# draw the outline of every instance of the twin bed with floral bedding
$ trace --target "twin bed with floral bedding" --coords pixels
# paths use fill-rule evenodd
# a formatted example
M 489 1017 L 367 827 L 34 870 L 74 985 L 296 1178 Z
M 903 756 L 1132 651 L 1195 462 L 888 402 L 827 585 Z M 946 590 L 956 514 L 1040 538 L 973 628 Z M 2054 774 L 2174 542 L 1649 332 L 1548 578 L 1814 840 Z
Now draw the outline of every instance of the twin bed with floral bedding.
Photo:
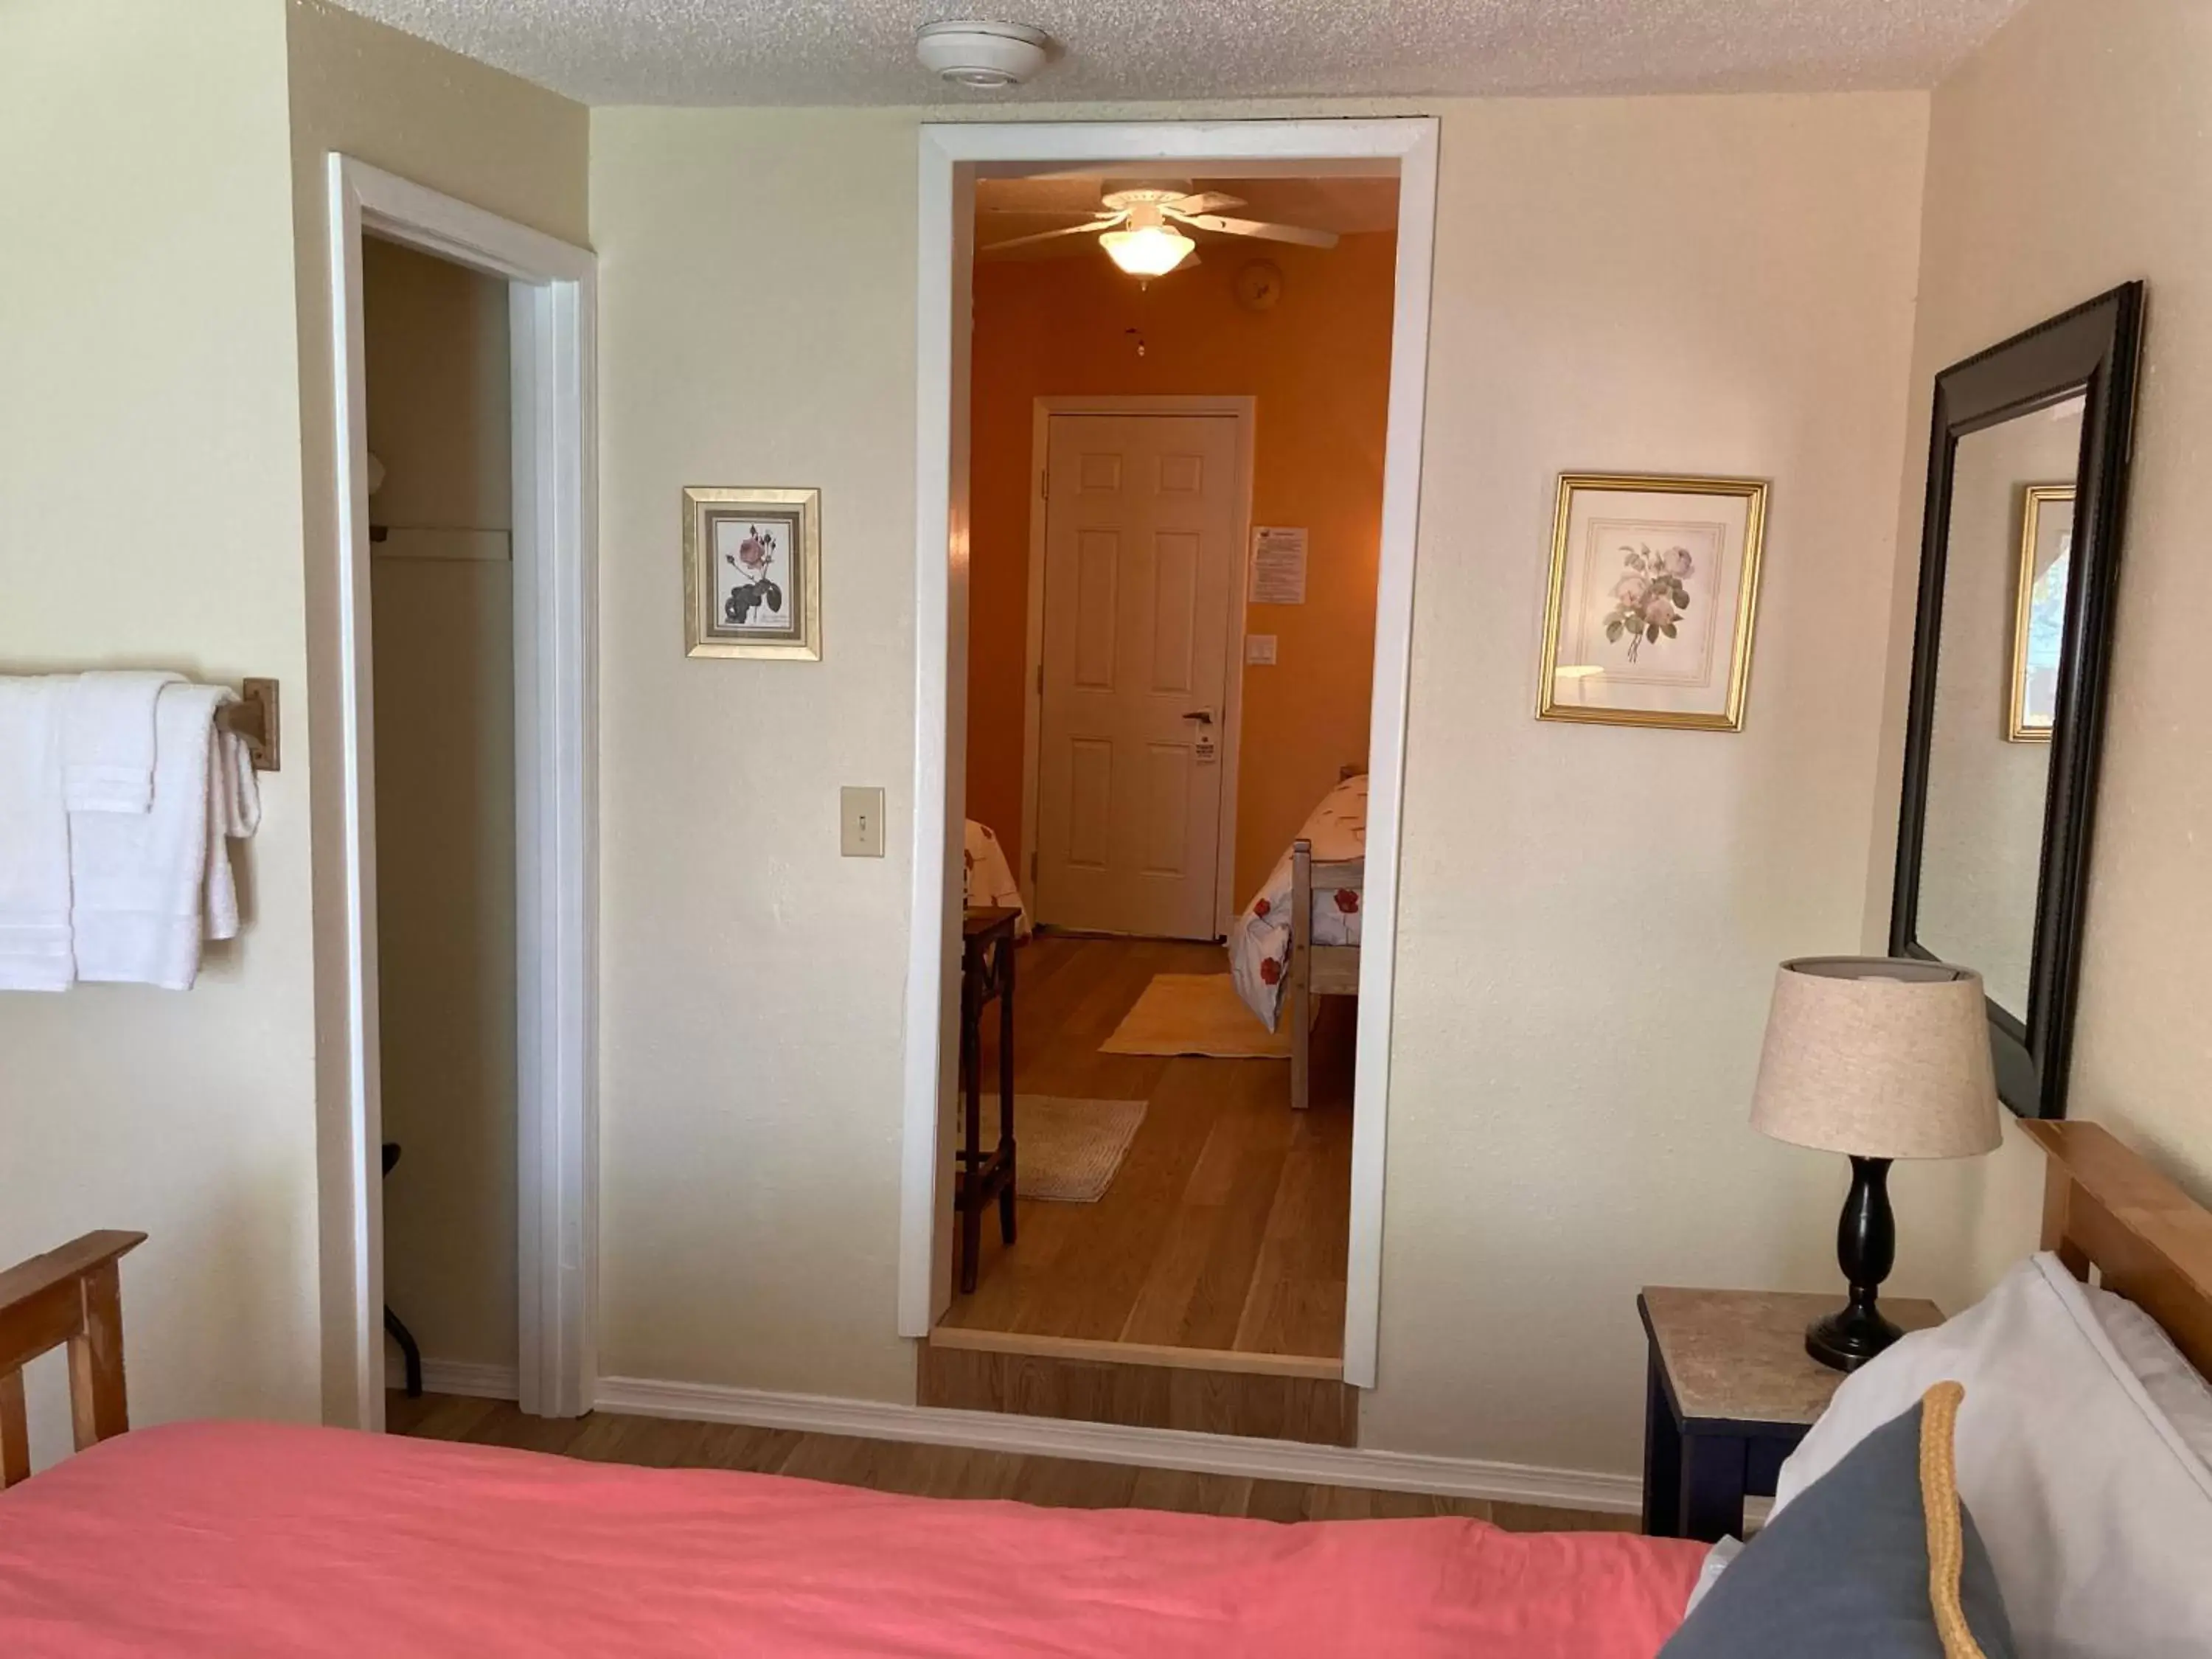
M 1360 939 L 1369 778 L 1363 771 L 1341 781 L 1318 805 L 1232 928 L 1229 943 L 1232 977 L 1240 997 L 1272 1031 L 1279 1028 L 1286 991 L 1293 980 L 1294 909 L 1297 843 L 1309 844 L 1311 866 L 1326 874 L 1316 878 L 1310 902 L 1311 945 L 1324 948 L 1358 948 Z

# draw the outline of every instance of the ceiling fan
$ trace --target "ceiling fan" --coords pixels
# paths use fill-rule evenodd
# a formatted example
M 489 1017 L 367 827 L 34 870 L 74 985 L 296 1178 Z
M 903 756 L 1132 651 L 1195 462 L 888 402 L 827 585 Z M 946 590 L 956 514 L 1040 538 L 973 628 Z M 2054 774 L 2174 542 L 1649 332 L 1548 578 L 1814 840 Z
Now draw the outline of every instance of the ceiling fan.
M 1180 228 L 1186 226 L 1216 234 L 1276 241 L 1326 249 L 1334 246 L 1339 238 L 1331 232 L 1221 216 L 1218 210 L 1246 205 L 1241 198 L 1218 192 L 1189 193 L 1181 185 L 1139 184 L 1106 191 L 1100 209 L 1088 222 L 991 244 L 980 251 L 989 253 L 1069 236 L 1093 234 L 1119 269 L 1146 280 L 1197 262 L 1196 242 Z

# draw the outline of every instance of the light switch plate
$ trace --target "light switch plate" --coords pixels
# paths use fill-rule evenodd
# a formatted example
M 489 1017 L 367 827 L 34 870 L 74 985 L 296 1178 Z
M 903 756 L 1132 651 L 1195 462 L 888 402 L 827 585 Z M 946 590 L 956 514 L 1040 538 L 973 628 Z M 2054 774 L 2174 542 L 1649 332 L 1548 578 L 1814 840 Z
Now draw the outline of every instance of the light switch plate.
M 841 851 L 842 857 L 884 857 L 884 790 L 880 787 L 848 786 L 841 788 Z
M 1277 635 L 1255 634 L 1246 635 L 1245 659 L 1248 664 L 1273 665 L 1277 661 Z

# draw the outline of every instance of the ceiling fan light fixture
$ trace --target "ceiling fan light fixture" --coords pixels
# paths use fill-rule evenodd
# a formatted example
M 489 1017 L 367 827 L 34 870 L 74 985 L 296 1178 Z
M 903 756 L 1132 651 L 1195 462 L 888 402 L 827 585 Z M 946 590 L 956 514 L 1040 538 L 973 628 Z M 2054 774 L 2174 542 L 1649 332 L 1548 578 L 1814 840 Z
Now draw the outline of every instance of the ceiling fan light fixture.
M 1049 38 L 1042 30 L 1024 25 L 981 21 L 956 20 L 928 24 L 916 34 L 916 54 L 924 66 L 948 83 L 978 90 L 1000 90 L 1025 82 L 1047 63 Z
M 1111 259 L 1124 273 L 1145 278 L 1164 276 L 1180 265 L 1195 246 L 1193 239 L 1163 223 L 1104 232 L 1098 239 Z

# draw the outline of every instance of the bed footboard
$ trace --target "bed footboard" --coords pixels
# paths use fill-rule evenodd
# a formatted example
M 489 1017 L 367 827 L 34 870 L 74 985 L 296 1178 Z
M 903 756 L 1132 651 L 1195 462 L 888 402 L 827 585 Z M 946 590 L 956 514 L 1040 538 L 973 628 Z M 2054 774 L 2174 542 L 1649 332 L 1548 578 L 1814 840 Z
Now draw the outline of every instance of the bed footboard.
M 1364 878 L 1364 861 L 1319 862 L 1313 860 L 1311 841 L 1300 837 L 1292 846 L 1291 940 L 1285 1001 L 1291 1024 L 1293 1108 L 1304 1110 L 1310 1103 L 1310 1033 L 1315 1011 L 1313 998 L 1323 994 L 1357 995 L 1359 969 L 1358 945 L 1320 946 L 1313 942 L 1312 906 L 1314 888 L 1358 884 Z
M 119 1291 L 119 1259 L 146 1239 L 143 1233 L 106 1230 L 89 1233 L 56 1250 L 0 1273 L 0 1489 L 19 1483 L 30 1474 L 27 1415 L 21 1369 L 29 1361 L 67 1344 L 73 1435 L 78 1451 L 128 1429 Z

